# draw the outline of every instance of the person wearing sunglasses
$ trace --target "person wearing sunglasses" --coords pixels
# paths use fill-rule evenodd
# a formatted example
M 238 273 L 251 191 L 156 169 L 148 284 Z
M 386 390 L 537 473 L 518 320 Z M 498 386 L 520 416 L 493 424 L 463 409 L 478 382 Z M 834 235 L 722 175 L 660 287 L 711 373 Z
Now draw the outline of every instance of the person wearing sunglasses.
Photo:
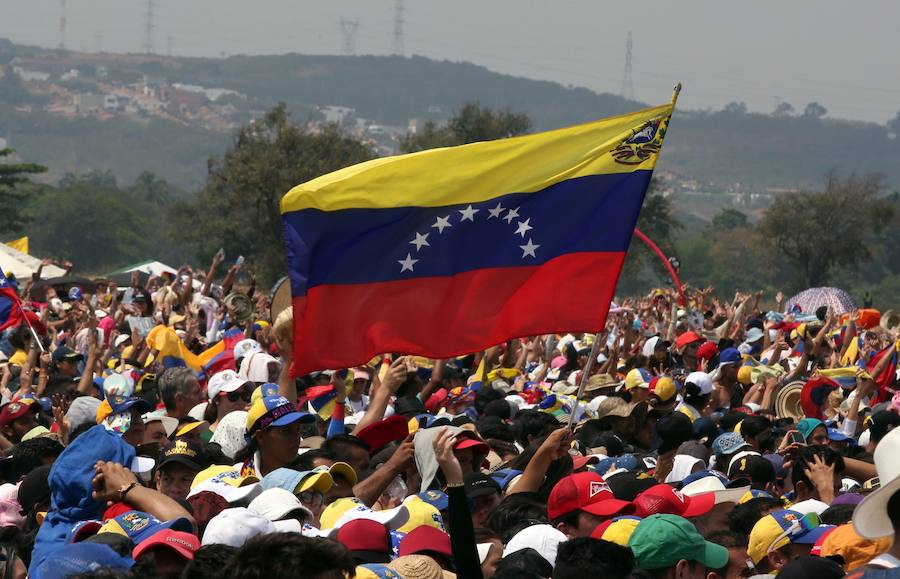
M 204 417 L 210 424 L 209 431 L 213 432 L 224 417 L 233 411 L 245 411 L 249 409 L 254 385 L 231 370 L 224 370 L 213 375 L 209 380 L 207 387 L 207 393 L 209 401 Z
M 749 562 L 758 574 L 776 573 L 791 561 L 802 556 L 810 554 L 810 550 L 819 538 L 832 527 L 828 525 L 821 525 L 818 516 L 814 512 L 804 515 L 797 511 L 785 509 L 773 512 L 760 519 L 754 526 L 749 537 L 748 554 Z

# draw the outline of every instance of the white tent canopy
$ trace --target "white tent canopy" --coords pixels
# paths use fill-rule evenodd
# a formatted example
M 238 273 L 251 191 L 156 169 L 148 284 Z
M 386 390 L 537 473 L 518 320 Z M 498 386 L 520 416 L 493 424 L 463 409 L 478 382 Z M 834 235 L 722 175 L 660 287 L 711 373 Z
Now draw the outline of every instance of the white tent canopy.
M 0 243 L 0 268 L 5 273 L 13 273 L 18 280 L 23 281 L 27 280 L 37 271 L 41 264 L 41 260 L 25 253 L 23 253 L 4 244 Z M 41 270 L 42 278 L 50 278 L 64 276 L 66 270 L 54 265 L 47 265 Z
M 178 268 L 174 268 L 158 261 L 151 260 L 127 267 L 121 270 L 114 272 L 110 275 L 125 273 L 130 273 L 136 271 L 144 273 L 151 276 L 161 276 L 164 272 L 174 276 L 178 273 Z M 192 284 L 195 289 L 199 289 L 202 285 L 199 281 L 195 279 Z

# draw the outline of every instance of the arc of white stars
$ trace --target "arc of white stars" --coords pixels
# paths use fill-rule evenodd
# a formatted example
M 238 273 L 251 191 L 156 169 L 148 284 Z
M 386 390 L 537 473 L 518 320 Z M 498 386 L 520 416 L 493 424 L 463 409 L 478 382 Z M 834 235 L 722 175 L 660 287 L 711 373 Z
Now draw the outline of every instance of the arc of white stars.
M 533 228 L 530 224 L 530 218 L 523 221 L 518 221 L 518 227 L 515 233 L 520 235 L 524 239 L 526 233 Z
M 511 224 L 512 220 L 517 217 L 519 217 L 518 213 L 517 208 L 513 208 L 508 211 L 506 215 L 503 219 L 509 224 Z
M 468 220 L 474 222 L 474 217 L 477 212 L 481 210 L 475 209 L 470 204 L 468 207 L 462 210 L 458 210 L 462 215 L 461 222 Z
M 488 219 L 496 218 L 500 218 L 502 213 L 505 209 L 499 201 L 498 204 L 495 208 L 489 210 L 489 215 Z
M 398 260 L 398 262 L 401 266 L 401 273 L 406 271 L 413 272 L 413 268 L 415 263 L 419 261 L 418 259 L 413 259 L 409 252 L 404 260 Z

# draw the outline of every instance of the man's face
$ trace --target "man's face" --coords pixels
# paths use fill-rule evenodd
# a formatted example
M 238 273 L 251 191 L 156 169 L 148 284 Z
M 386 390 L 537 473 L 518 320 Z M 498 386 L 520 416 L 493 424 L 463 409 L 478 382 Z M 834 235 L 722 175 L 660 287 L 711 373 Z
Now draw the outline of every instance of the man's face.
M 180 405 L 184 408 L 192 408 L 202 402 L 202 395 L 200 385 L 196 378 L 190 378 L 186 386 L 186 390 L 185 394 L 176 394 L 176 398 L 180 397 L 182 400 Z
M 591 514 L 580 510 L 575 527 L 568 527 L 568 532 L 569 538 L 585 537 L 589 537 L 595 528 L 607 518 Z
M 139 411 L 132 408 L 131 411 L 131 426 L 122 437 L 123 440 L 134 447 L 140 446 L 143 442 L 145 431 L 145 426 L 141 415 Z
M 808 445 L 827 445 L 829 441 L 828 439 L 827 430 L 825 426 L 819 426 L 812 432 L 807 441 Z
M 257 439 L 261 452 L 263 452 L 273 465 L 283 466 L 289 464 L 296 458 L 300 443 L 300 425 L 297 421 L 293 423 L 278 427 L 272 426 L 259 433 Z
M 57 367 L 58 373 L 64 376 L 69 376 L 71 377 L 77 375 L 77 365 L 76 360 L 72 359 L 65 358 L 57 363 Z
M 37 423 L 34 412 L 27 412 L 26 414 L 12 422 L 12 429 L 17 440 L 21 440 L 21 438 L 31 430 L 37 426 Z
M 156 490 L 175 500 L 185 500 L 190 491 L 191 484 L 196 476 L 197 472 L 185 465 L 175 462 L 167 464 L 158 471 L 156 477 Z
M 145 425 L 144 436 L 142 444 L 158 443 L 162 447 L 168 440 L 168 438 L 164 427 L 161 421 L 157 420 Z
M 362 448 L 354 447 L 350 447 L 350 461 L 349 463 L 359 477 L 363 476 L 370 468 L 370 456 L 368 451 Z

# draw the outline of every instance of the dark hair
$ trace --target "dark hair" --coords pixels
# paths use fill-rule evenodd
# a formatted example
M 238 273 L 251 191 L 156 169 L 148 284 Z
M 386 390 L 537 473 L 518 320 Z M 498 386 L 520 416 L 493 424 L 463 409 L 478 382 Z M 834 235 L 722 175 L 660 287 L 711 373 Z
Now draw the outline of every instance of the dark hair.
M 478 392 L 475 397 L 473 404 L 478 415 L 484 415 L 487 407 L 491 403 L 505 398 L 502 392 L 491 387 L 483 387 Z
M 396 395 L 397 398 L 401 398 L 407 396 L 415 396 L 421 392 L 423 386 L 422 381 L 417 372 L 408 372 L 406 378 L 397 390 Z
M 573 465 L 571 456 L 568 454 L 565 455 L 552 461 L 545 474 L 545 477 L 538 491 L 539 495 L 546 501 L 552 489 L 560 479 L 572 473 Z M 514 459 L 510 463 L 510 468 L 524 472 L 537 451 L 546 439 L 548 435 L 544 435 L 539 438 L 535 439 Z M 558 422 L 554 420 L 557 426 L 561 426 Z
M 522 520 L 530 520 L 540 524 L 547 524 L 546 504 L 537 493 L 529 492 L 507 495 L 488 517 L 484 526 L 497 533 L 505 545 L 513 536 L 513 530 Z
M 188 563 L 183 570 L 181 575 L 181 579 L 205 579 L 219 575 L 224 567 L 228 565 L 231 559 L 238 549 L 229 545 L 219 544 L 211 544 L 203 546 L 195 552 L 193 560 Z
M 815 456 L 819 457 L 829 466 L 834 465 L 836 474 L 843 473 L 845 466 L 843 458 L 841 455 L 829 447 L 822 445 L 803 446 L 799 452 L 792 469 L 792 480 L 795 487 L 800 480 L 810 489 L 815 488 L 811 481 L 807 476 L 805 472 L 809 467 Z
M 830 507 L 820 514 L 821 523 L 831 525 L 840 525 L 848 523 L 852 520 L 852 516 L 856 506 L 855 504 L 838 504 Z
M 323 448 L 319 449 L 312 449 L 300 455 L 289 464 L 288 467 L 300 471 L 306 471 L 311 470 L 316 467 L 313 461 L 317 458 L 324 458 L 333 461 L 343 460 Z
M 601 577 L 605 579 L 627 579 L 634 566 L 634 557 L 630 549 L 608 541 L 586 537 L 578 537 L 559 544 L 552 579 L 584 579 L 588 577 Z
M 517 414 L 513 422 L 513 430 L 517 441 L 523 446 L 527 446 L 530 442 L 529 437 L 533 440 L 548 434 L 560 426 L 559 422 L 550 414 L 531 409 L 521 411 Z
M 303 576 L 312 579 L 343 579 L 348 575 L 353 576 L 356 567 L 353 557 L 344 545 L 330 539 L 304 537 L 297 533 L 273 533 L 256 536 L 239 548 L 221 574 L 227 577 L 240 577 L 244 579 L 270 579 L 274 577 L 285 577 L 296 576 L 298 570 L 302 570 Z
M 723 432 L 732 432 L 737 425 L 749 417 L 746 413 L 733 410 L 728 410 L 722 417 L 720 421 L 720 427 Z
M 502 440 L 511 443 L 515 442 L 515 435 L 513 429 L 500 418 L 495 416 L 485 416 L 475 423 L 478 433 L 485 439 L 489 438 Z
M 335 460 L 349 463 L 353 462 L 351 451 L 353 447 L 364 451 L 368 454 L 371 450 L 369 445 L 364 441 L 354 436 L 347 434 L 340 434 L 327 439 L 322 443 L 321 450 L 326 452 L 335 457 Z
M 766 514 L 773 511 L 785 508 L 784 502 L 779 499 L 767 497 L 758 497 L 750 500 L 744 503 L 735 505 L 728 516 L 730 530 L 736 533 L 748 536 L 756 522 Z
M 749 436 L 755 437 L 766 430 L 772 428 L 772 423 L 770 419 L 764 416 L 756 415 L 745 417 L 741 423 L 740 433 L 745 439 Z
M 705 538 L 706 540 L 720 545 L 726 548 L 744 548 L 748 546 L 748 536 L 746 535 L 729 530 L 720 530 L 709 533 Z
M 16 481 L 38 467 L 42 466 L 47 462 L 53 462 L 64 450 L 63 445 L 53 438 L 43 436 L 39 436 L 17 444 L 12 450 L 12 472 Z
M 503 557 L 498 564 L 494 577 L 501 577 L 505 576 L 518 578 L 527 577 L 539 577 L 543 578 L 550 577 L 553 572 L 553 566 L 537 551 L 530 546 L 512 553 Z
M 486 527 L 475 527 L 474 532 L 475 540 L 476 544 L 486 543 L 487 542 L 496 540 L 497 541 L 502 541 L 501 537 L 497 533 L 490 529 Z
M 510 402 L 504 399 L 490 401 L 484 408 L 484 412 L 485 417 L 489 417 L 494 416 L 506 420 L 511 418 L 513 410 Z

